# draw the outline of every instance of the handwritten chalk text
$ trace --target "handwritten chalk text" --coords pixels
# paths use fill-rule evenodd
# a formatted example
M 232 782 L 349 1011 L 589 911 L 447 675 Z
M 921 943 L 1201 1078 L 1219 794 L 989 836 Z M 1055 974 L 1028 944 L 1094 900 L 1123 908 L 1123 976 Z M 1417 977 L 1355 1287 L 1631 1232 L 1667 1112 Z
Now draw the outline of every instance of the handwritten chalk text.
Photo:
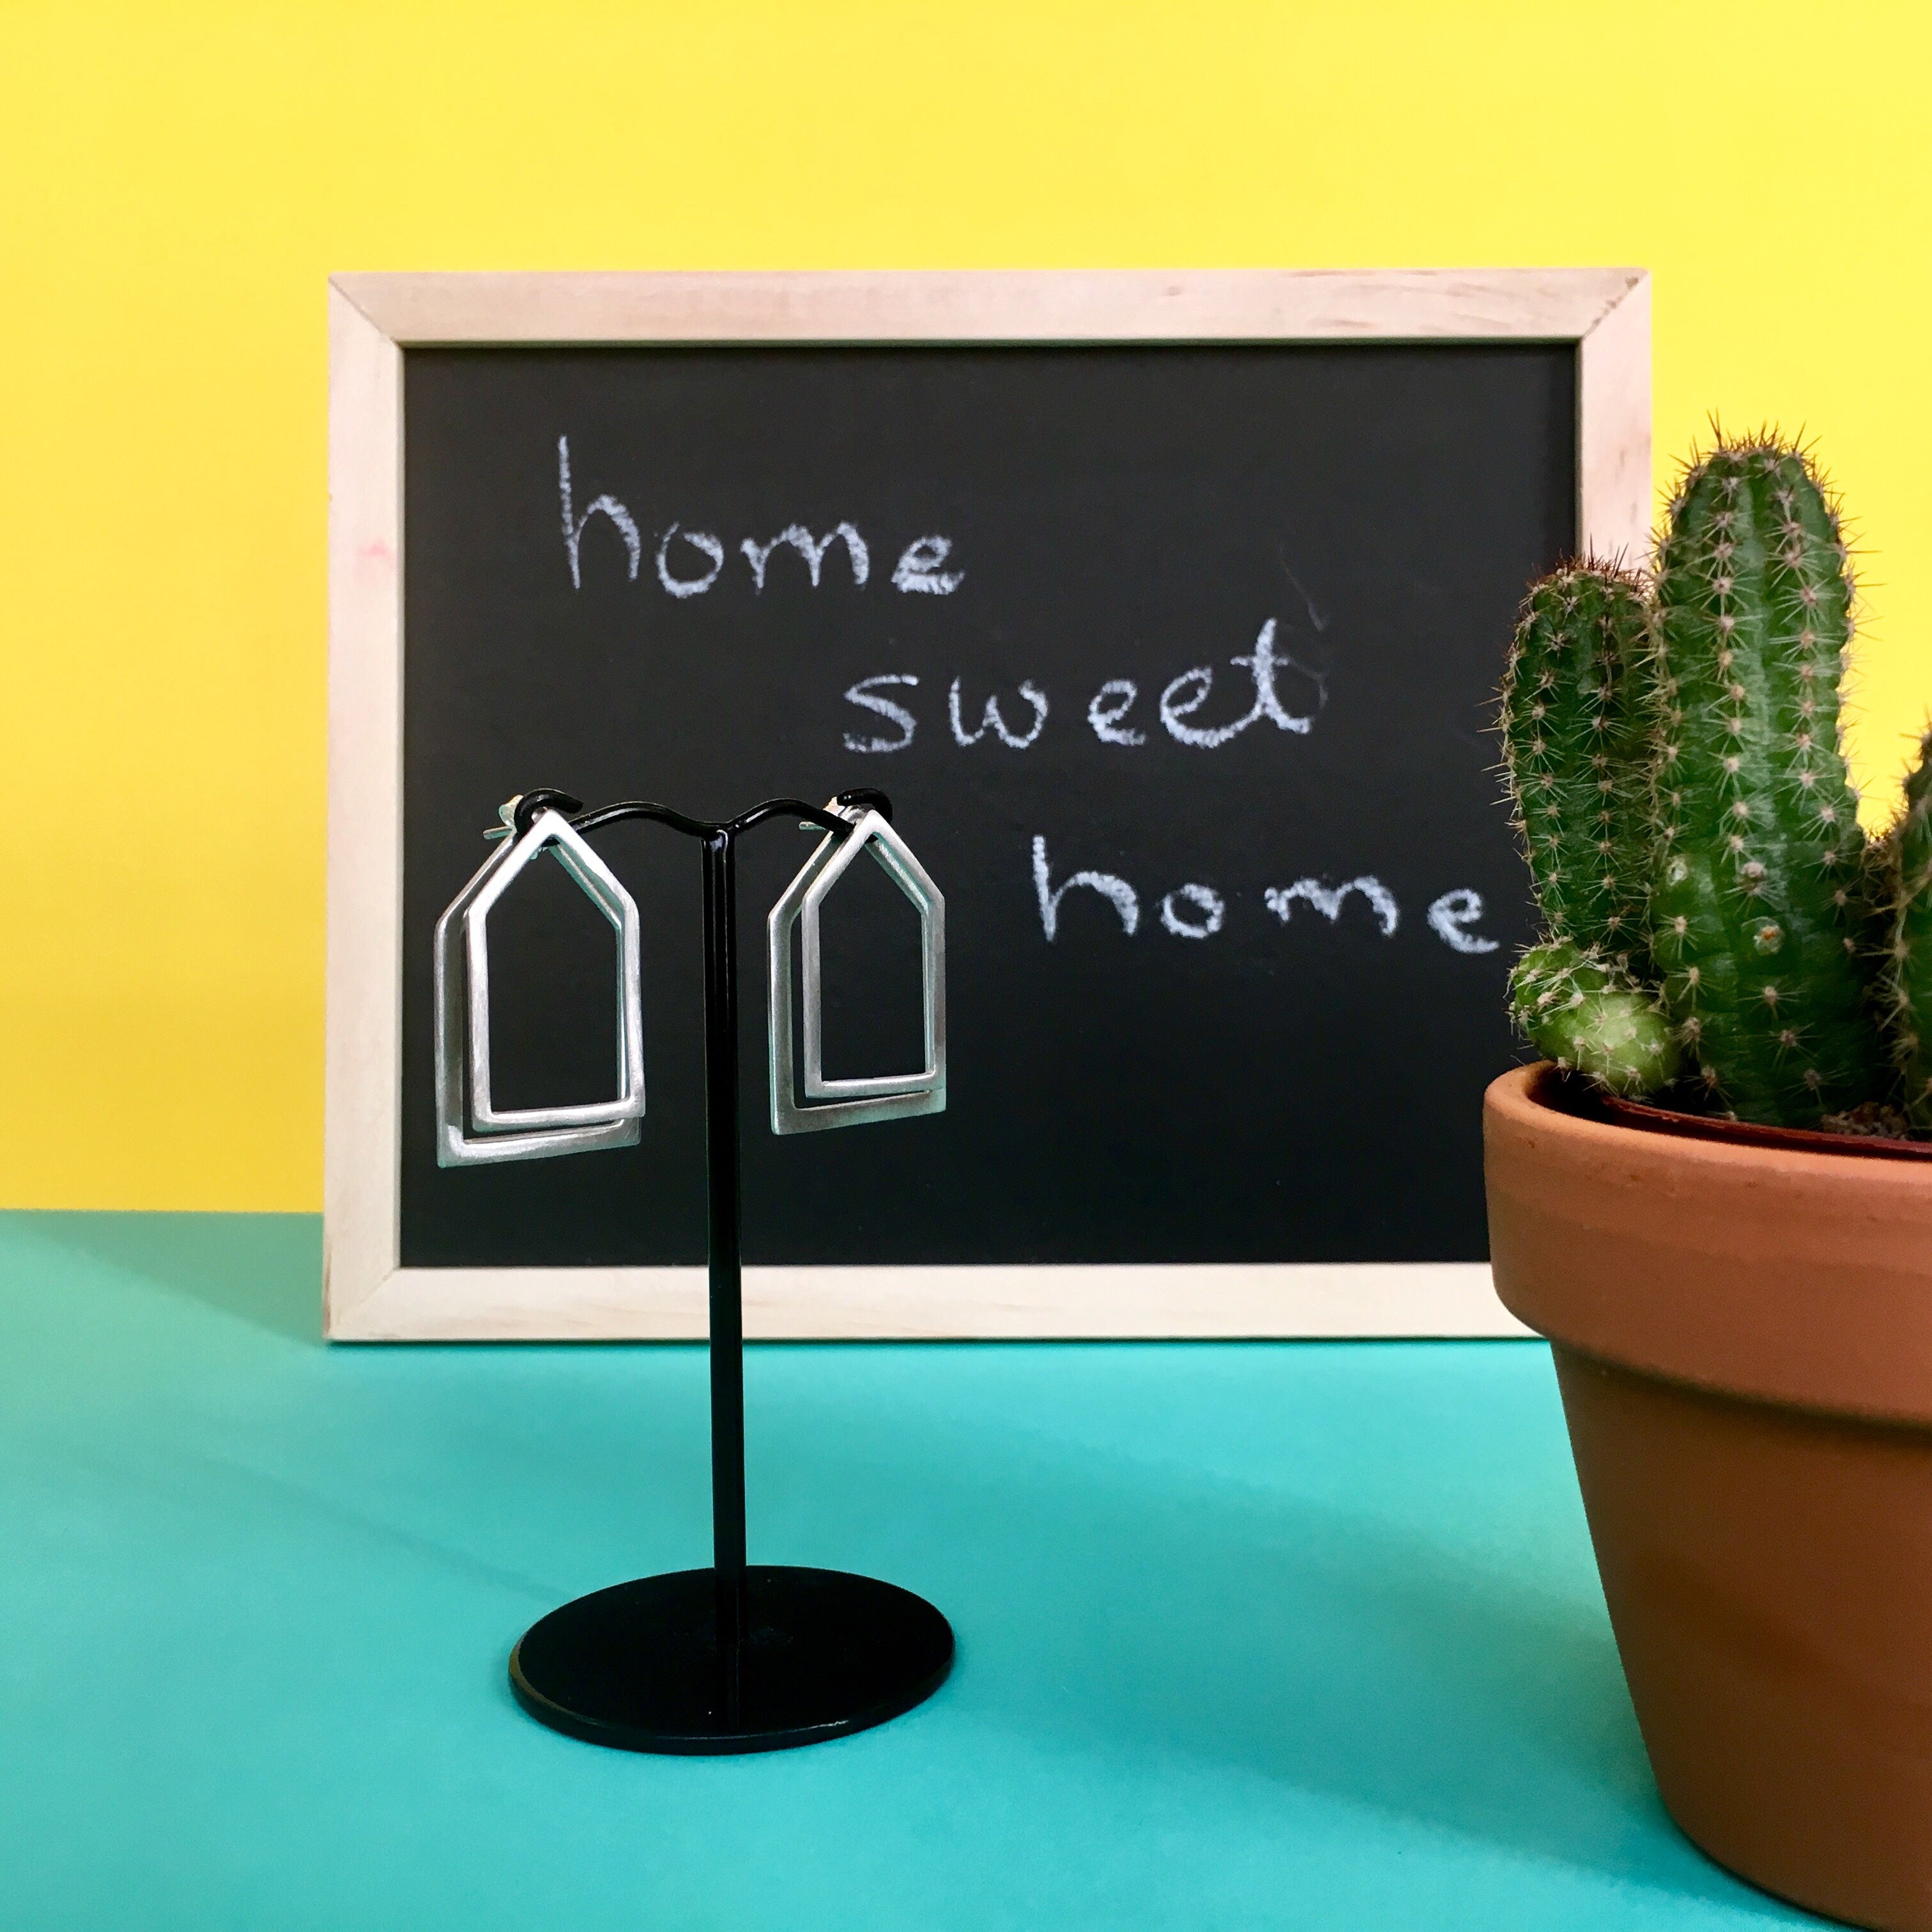
M 1275 650 L 1276 620 L 1270 617 L 1262 625 L 1252 651 L 1228 660 L 1249 674 L 1254 698 L 1245 713 L 1216 725 L 1188 722 L 1206 705 L 1214 688 L 1214 670 L 1204 665 L 1184 672 L 1166 684 L 1158 704 L 1159 722 L 1169 739 L 1183 746 L 1210 750 L 1230 743 L 1259 722 L 1294 735 L 1308 736 L 1327 700 L 1326 678 Z M 947 720 L 953 742 L 963 750 L 986 742 L 1018 752 L 1030 749 L 1042 739 L 1052 710 L 1048 694 L 1030 678 L 1019 680 L 1016 698 L 999 692 L 970 691 L 964 676 L 952 678 L 947 690 Z M 881 686 L 918 686 L 916 674 L 892 672 L 861 680 L 844 693 L 846 701 L 892 721 L 900 728 L 896 738 L 847 732 L 843 740 L 847 749 L 875 754 L 906 751 L 916 740 L 919 718 L 912 707 L 878 697 Z M 1149 733 L 1126 722 L 1139 697 L 1138 687 L 1130 680 L 1117 677 L 1104 682 L 1085 706 L 1085 721 L 1100 743 L 1137 748 L 1149 742 Z M 1282 697 L 1278 682 L 1285 672 L 1306 680 L 1306 710 L 1291 710 Z
M 1069 895 L 1090 892 L 1111 907 L 1120 933 L 1131 939 L 1142 930 L 1142 896 L 1134 885 L 1118 874 L 1085 868 L 1070 872 L 1055 884 L 1046 836 L 1035 834 L 1030 848 L 1032 882 L 1044 937 L 1051 944 L 1058 940 Z M 1268 887 L 1262 896 L 1264 905 L 1284 924 L 1289 924 L 1298 903 L 1311 909 L 1331 926 L 1340 926 L 1350 900 L 1359 899 L 1366 918 L 1360 923 L 1384 940 L 1393 938 L 1401 925 L 1400 908 L 1394 893 L 1374 876 L 1363 874 L 1335 886 L 1315 877 L 1300 878 L 1286 887 Z M 1222 930 L 1228 916 L 1228 901 L 1220 891 L 1200 881 L 1177 885 L 1159 900 L 1160 926 L 1174 938 L 1198 941 L 1211 939 Z M 1498 942 L 1473 930 L 1486 914 L 1484 898 L 1474 890 L 1460 886 L 1440 895 L 1427 907 L 1424 918 L 1431 931 L 1454 952 L 1483 955 L 1498 950 Z
M 842 519 L 820 535 L 802 523 L 792 523 L 768 538 L 742 537 L 732 554 L 742 558 L 754 592 L 760 596 L 781 580 L 773 568 L 775 554 L 788 550 L 799 558 L 808 589 L 815 591 L 832 580 L 825 568 L 834 544 L 839 545 L 851 587 L 863 590 L 872 575 L 871 547 L 854 523 Z M 568 436 L 558 436 L 557 470 L 561 526 L 567 566 L 573 590 L 584 589 L 584 538 L 595 518 L 602 518 L 622 543 L 627 580 L 639 582 L 647 540 L 626 503 L 610 494 L 598 494 L 578 512 Z M 656 536 L 655 580 L 666 593 L 679 601 L 703 596 L 718 584 L 727 568 L 728 548 L 718 536 L 674 521 Z M 942 534 L 923 534 L 905 544 L 890 576 L 892 587 L 902 593 L 945 596 L 956 592 L 964 580 L 964 571 L 945 568 L 952 554 L 952 540 Z

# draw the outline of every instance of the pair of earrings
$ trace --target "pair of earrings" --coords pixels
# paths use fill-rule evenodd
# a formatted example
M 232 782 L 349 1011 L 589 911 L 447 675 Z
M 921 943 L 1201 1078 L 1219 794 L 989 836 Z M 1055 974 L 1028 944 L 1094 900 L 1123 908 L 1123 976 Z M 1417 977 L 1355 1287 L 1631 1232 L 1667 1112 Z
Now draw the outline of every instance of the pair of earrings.
M 634 899 L 568 820 L 554 809 L 542 812 L 521 836 L 509 835 L 445 910 L 436 927 L 434 953 L 435 1085 L 439 1166 L 458 1167 L 552 1156 L 637 1144 L 645 1110 L 640 916 Z M 876 810 L 840 806 L 835 800 L 826 809 L 848 822 L 848 831 L 828 832 L 769 914 L 766 925 L 769 1071 L 772 1132 L 786 1135 L 939 1112 L 946 1106 L 944 898 L 892 824 Z M 548 849 L 610 924 L 616 939 L 616 1096 L 608 1100 L 544 1107 L 502 1108 L 495 1105 L 490 1072 L 489 914 L 529 865 Z M 820 914 L 826 897 L 862 852 L 869 853 L 920 914 L 923 1066 L 917 1073 L 833 1079 L 824 1070 L 824 980 Z M 794 974 L 800 980 L 802 1024 L 794 1024 Z

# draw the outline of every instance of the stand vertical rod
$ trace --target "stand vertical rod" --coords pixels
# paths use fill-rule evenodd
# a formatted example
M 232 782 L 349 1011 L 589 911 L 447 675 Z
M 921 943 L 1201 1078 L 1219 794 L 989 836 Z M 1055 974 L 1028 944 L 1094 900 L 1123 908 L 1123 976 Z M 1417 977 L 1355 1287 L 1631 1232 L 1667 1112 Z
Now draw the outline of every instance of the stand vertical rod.
M 729 1724 L 740 1719 L 746 1559 L 742 1359 L 739 1052 L 735 919 L 735 852 L 730 833 L 721 829 L 704 839 L 705 1016 L 711 1433 L 716 1609 L 722 1714 Z

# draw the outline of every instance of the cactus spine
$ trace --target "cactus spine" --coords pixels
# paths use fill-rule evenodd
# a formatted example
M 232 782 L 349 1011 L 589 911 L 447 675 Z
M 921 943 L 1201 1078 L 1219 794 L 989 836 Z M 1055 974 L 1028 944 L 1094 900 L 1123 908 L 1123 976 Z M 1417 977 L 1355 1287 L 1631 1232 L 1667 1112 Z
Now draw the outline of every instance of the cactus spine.
M 1649 903 L 1652 954 L 1668 1007 L 1714 1098 L 1741 1118 L 1774 1124 L 1811 1126 L 1881 1091 L 1862 894 L 1864 847 L 1838 735 L 1840 674 L 1852 631 L 1852 593 L 1838 518 L 1802 453 L 1760 441 L 1720 445 L 1686 473 L 1658 552 L 1654 579 L 1657 827 Z
M 1628 968 L 1643 956 L 1643 907 L 1649 822 L 1646 614 L 1645 589 L 1639 578 L 1614 567 L 1588 561 L 1561 569 L 1533 586 L 1520 617 L 1503 683 L 1501 722 L 1516 820 L 1550 936 Z
M 1906 813 L 1893 833 L 1895 872 L 1892 940 L 1886 975 L 1887 1028 L 1902 1084 L 1901 1097 L 1913 1126 L 1932 1129 L 1932 730 L 1922 740 L 1920 764 L 1906 781 Z

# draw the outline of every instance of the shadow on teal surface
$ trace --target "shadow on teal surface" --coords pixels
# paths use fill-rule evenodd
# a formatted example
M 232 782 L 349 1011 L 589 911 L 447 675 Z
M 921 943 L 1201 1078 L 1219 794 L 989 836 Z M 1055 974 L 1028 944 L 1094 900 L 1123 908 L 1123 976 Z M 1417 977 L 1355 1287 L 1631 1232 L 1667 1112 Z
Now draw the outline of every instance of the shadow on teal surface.
M 747 1361 L 752 1551 L 757 1559 L 846 1567 L 918 1590 L 955 1622 L 959 1667 L 932 1703 L 878 1732 L 796 1754 L 711 1764 L 628 1759 L 554 1737 L 516 1710 L 503 1678 L 509 1644 L 543 1610 L 592 1588 L 705 1560 L 708 1523 L 704 1353 L 688 1346 L 326 1349 L 315 1345 L 316 1226 L 307 1217 L 44 1216 L 2 1224 L 0 1322 L 0 1814 L 30 1853 L 0 1888 L 0 1924 L 226 1932 L 521 1932 L 701 1927 L 721 1932 L 970 1932 L 1061 1925 L 1072 1932 L 1711 1931 L 1814 1924 L 1708 1864 L 1668 1824 L 1648 1774 L 1598 1593 L 1546 1352 L 1538 1343 L 764 1346 Z
M 942 1584 L 926 1569 L 917 1580 L 960 1628 L 962 1691 L 1009 1726 L 1133 1762 L 1180 1755 L 1622 1879 L 1653 1882 L 1660 1851 L 1677 1887 L 1731 1903 L 1755 1896 L 1696 1852 L 1669 1821 L 1651 1775 L 1594 1578 L 1579 1594 L 1573 1549 L 1551 1552 L 1551 1582 L 1460 1556 L 1393 1521 L 1264 1488 L 1155 1478 L 1136 1456 L 989 1463 L 986 1444 L 968 1431 L 952 1440 L 899 1416 L 901 1456 L 862 1462 L 832 1452 L 814 1459 L 811 1478 L 891 1517 L 916 1516 L 923 1546 L 972 1552 L 971 1569 Z
M 322 1234 L 320 1215 L 171 1212 L 91 1213 L 48 1211 L 21 1216 L 40 1237 L 76 1253 L 284 1336 L 301 1341 L 321 1340 Z

